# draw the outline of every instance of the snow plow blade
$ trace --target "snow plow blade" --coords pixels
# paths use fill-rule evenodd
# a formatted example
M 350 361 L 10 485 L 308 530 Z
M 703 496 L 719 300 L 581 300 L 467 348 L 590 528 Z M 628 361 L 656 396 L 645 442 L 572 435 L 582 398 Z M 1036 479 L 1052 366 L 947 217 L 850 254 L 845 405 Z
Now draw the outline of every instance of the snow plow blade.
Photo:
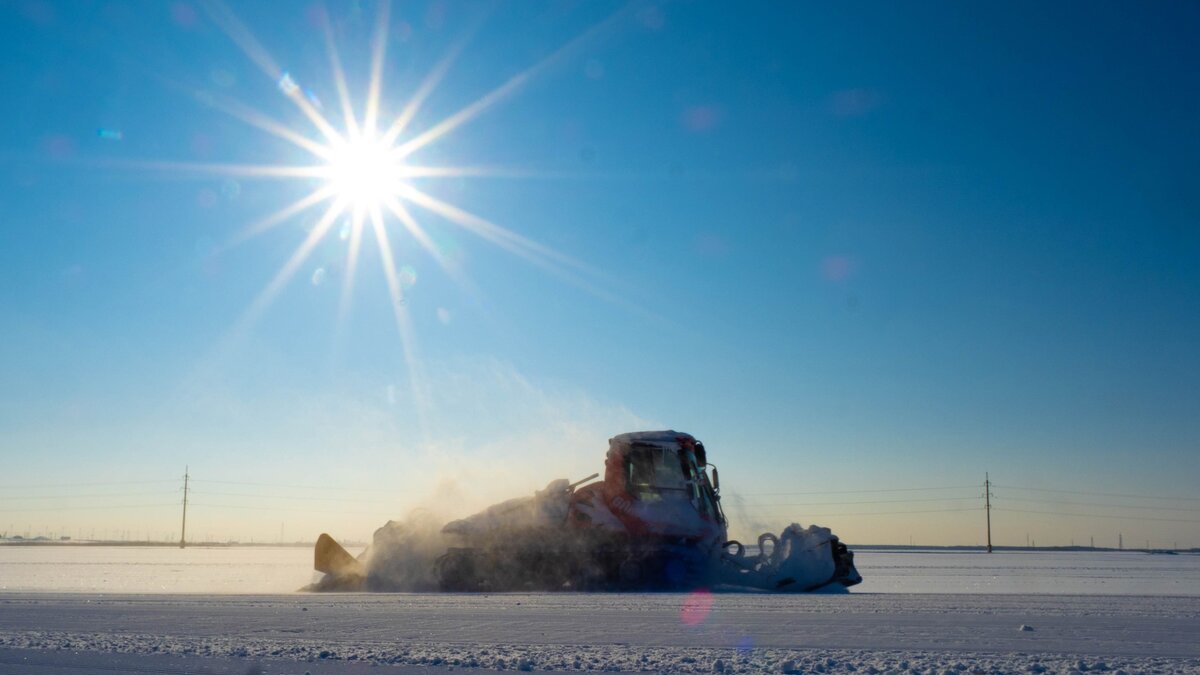
M 720 579 L 721 583 L 778 592 L 810 592 L 825 589 L 847 588 L 861 583 L 862 578 L 855 567 L 853 554 L 828 528 L 813 526 L 805 528 L 793 523 L 778 536 L 768 533 L 759 536 L 756 555 L 748 555 L 744 546 L 736 541 L 726 542 L 722 548 Z
M 316 585 L 315 590 L 362 590 L 366 577 L 366 569 L 362 562 L 355 558 L 330 536 L 322 532 L 317 541 L 314 550 L 314 569 L 327 575 Z

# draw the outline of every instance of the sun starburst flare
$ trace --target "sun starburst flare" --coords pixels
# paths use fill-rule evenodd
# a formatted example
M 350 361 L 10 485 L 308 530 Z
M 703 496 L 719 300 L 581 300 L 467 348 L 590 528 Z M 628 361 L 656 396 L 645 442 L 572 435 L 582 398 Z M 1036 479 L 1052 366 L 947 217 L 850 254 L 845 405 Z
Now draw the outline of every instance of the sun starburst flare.
M 411 205 L 526 260 L 591 293 L 616 302 L 624 302 L 605 289 L 608 284 L 597 269 L 414 187 L 412 179 L 474 176 L 519 177 L 534 175 L 527 171 L 482 166 L 429 166 L 410 162 L 415 155 L 524 87 L 529 81 L 582 48 L 616 23 L 626 10 L 618 11 L 461 109 L 413 134 L 408 132 L 421 107 L 439 85 L 467 43 L 466 36 L 454 42 L 393 118 L 384 116 L 384 82 L 390 3 L 381 1 L 371 42 L 369 82 L 360 115 L 354 106 L 329 19 L 323 12 L 322 28 L 342 120 L 336 123 L 327 118 L 313 95 L 285 71 L 234 12 L 219 0 L 203 3 L 208 17 L 274 82 L 278 90 L 293 103 L 319 134 L 313 138 L 242 103 L 209 95 L 204 102 L 312 155 L 312 165 L 254 165 L 175 163 L 169 167 L 186 171 L 208 171 L 283 180 L 319 181 L 319 185 L 306 194 L 242 228 L 229 243 L 234 244 L 262 234 L 325 203 L 329 204 L 305 239 L 251 305 L 243 324 L 256 318 L 295 275 L 322 237 L 349 213 L 350 229 L 339 323 L 345 316 L 365 225 L 382 251 L 389 251 L 381 261 L 389 278 L 395 275 L 388 224 L 393 221 L 459 285 L 470 286 L 461 270 L 455 269 L 438 250 Z M 404 284 L 388 283 L 395 312 L 404 313 Z
M 327 109 L 341 118 L 330 119 L 314 93 L 283 68 L 238 16 L 220 0 L 201 0 L 207 17 L 269 78 L 274 90 L 288 99 L 311 126 L 309 130 L 293 127 L 241 102 L 213 92 L 188 90 L 199 102 L 302 150 L 310 159 L 304 164 L 259 164 L 188 162 L 131 162 L 144 169 L 300 182 L 313 188 L 296 199 L 244 226 L 230 238 L 229 247 L 269 232 L 284 223 L 318 214 L 307 234 L 253 300 L 230 335 L 244 335 L 305 264 L 319 243 L 332 233 L 347 241 L 337 321 L 338 335 L 348 315 L 364 235 L 374 240 L 387 284 L 417 413 L 423 417 L 428 404 L 402 277 L 396 266 L 396 251 L 411 243 L 431 257 L 450 278 L 472 295 L 476 292 L 463 270 L 445 258 L 419 217 L 428 214 L 506 251 L 599 298 L 643 312 L 611 289 L 615 285 L 595 268 L 416 187 L 412 180 L 472 177 L 533 177 L 535 172 L 484 166 L 428 166 L 416 160 L 419 154 L 596 40 L 630 13 L 631 5 L 604 19 L 538 61 L 450 115 L 416 131 L 410 129 L 422 107 L 449 72 L 482 21 L 476 21 L 448 49 L 393 116 L 385 108 L 385 72 L 390 2 L 381 1 L 370 43 L 369 78 L 361 110 L 355 107 L 329 17 L 322 8 L 320 17 L 337 105 Z
M 331 153 L 326 171 L 323 176 L 331 193 L 354 209 L 377 210 L 390 198 L 395 196 L 398 187 L 404 178 L 402 163 L 393 154 L 392 147 L 371 128 L 367 127 L 361 132 L 344 141 L 339 141 L 330 147 Z

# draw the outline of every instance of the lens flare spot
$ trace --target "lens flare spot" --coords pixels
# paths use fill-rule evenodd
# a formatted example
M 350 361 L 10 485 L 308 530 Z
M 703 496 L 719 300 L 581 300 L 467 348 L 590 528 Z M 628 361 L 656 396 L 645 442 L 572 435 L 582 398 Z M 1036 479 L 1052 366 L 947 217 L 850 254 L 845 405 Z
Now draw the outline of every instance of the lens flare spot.
M 74 154 L 75 144 L 72 138 L 63 134 L 54 134 L 47 137 L 43 142 L 44 153 L 50 158 L 57 160 L 65 159 Z
M 836 92 L 829 98 L 829 109 L 832 114 L 839 117 L 850 117 L 863 116 L 879 106 L 883 100 L 879 92 L 868 89 L 849 89 Z
M 822 277 L 826 280 L 832 282 L 840 282 L 845 281 L 854 276 L 857 270 L 857 263 L 854 258 L 846 255 L 833 255 L 825 258 L 821 261 L 820 269 Z
M 190 4 L 183 2 L 174 2 L 170 9 L 171 17 L 174 23 L 183 28 L 191 28 L 196 25 L 198 18 L 196 11 Z
M 278 82 L 278 89 L 288 97 L 295 95 L 299 88 L 297 84 L 290 74 L 291 73 L 285 71 L 281 76 Z
M 689 131 L 696 133 L 708 132 L 717 128 L 723 120 L 724 112 L 720 106 L 710 104 L 687 107 L 682 116 L 683 126 Z
M 230 70 L 222 68 L 215 68 L 210 71 L 209 79 L 212 83 L 221 88 L 229 88 L 234 86 L 237 82 L 237 76 Z
M 436 312 L 438 320 L 444 325 L 448 325 L 451 323 L 452 317 L 451 311 L 443 307 L 439 307 Z
M 648 30 L 655 31 L 662 29 L 665 23 L 665 16 L 661 8 L 652 5 L 642 10 L 638 13 L 637 17 L 641 24 Z
M 752 636 L 745 635 L 738 639 L 736 648 L 740 656 L 748 656 L 754 647 L 754 640 Z
M 240 195 L 241 189 L 241 184 L 237 181 L 233 179 L 226 179 L 221 186 L 221 193 L 227 200 L 232 201 L 236 199 Z
M 195 243 L 195 250 L 198 259 L 202 260 L 215 255 L 219 252 L 219 248 L 215 240 L 210 237 L 205 236 L 197 239 Z
M 714 603 L 713 593 L 706 589 L 699 589 L 688 594 L 685 598 L 680 611 L 680 620 L 684 625 L 695 626 L 704 622 L 710 614 Z
M 397 272 L 397 277 L 403 287 L 409 288 L 415 285 L 418 277 L 415 269 L 410 265 L 402 265 Z
M 313 286 L 321 286 L 325 281 L 327 274 L 326 270 L 322 267 L 318 267 L 313 273 L 311 277 L 311 282 Z
M 217 205 L 218 201 L 217 192 L 209 188 L 203 188 L 197 193 L 196 202 L 200 208 L 209 209 Z
M 345 241 L 349 239 L 352 231 L 352 224 L 350 218 L 344 218 L 340 226 L 338 235 L 340 240 Z

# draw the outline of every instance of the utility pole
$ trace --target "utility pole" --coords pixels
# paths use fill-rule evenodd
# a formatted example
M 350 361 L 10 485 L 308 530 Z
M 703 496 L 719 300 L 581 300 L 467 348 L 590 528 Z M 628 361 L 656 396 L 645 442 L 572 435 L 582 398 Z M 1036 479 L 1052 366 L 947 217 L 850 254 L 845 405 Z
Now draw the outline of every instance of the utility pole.
M 185 548 L 186 542 L 186 517 L 188 497 L 189 468 L 185 466 L 185 480 L 183 498 L 183 506 L 181 532 L 181 538 L 179 546 L 181 549 Z
M 987 552 L 992 554 L 993 550 L 991 534 L 990 513 L 990 498 L 991 494 L 990 489 L 990 479 L 989 474 L 985 472 L 985 505 L 987 536 Z
M 1119 550 L 1123 550 L 1123 534 L 1119 533 L 1118 545 Z

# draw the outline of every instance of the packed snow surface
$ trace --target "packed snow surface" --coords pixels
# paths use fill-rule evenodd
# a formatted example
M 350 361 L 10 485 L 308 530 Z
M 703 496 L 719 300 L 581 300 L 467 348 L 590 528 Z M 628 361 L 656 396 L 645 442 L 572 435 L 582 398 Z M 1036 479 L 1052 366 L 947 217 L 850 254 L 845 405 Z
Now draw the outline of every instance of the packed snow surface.
M 792 595 L 752 593 L 312 594 L 292 592 L 313 578 L 310 548 L 175 548 L 0 546 L 0 673 L 90 675 L 110 672 L 351 674 L 356 673 L 430 673 L 477 669 L 491 670 L 748 673 L 1200 673 L 1200 556 L 1128 553 L 963 553 L 860 550 L 856 560 L 867 581 L 843 595 Z M 914 592 L 933 586 L 939 593 Z
M 0 672 L 16 672 L 4 664 L 44 665 L 27 672 L 88 672 L 70 669 L 70 657 L 118 670 L 139 654 L 153 660 L 135 663 L 141 671 L 165 657 L 186 656 L 186 669 L 163 666 L 150 672 L 244 672 L 343 673 L 349 664 L 408 667 L 423 666 L 428 673 L 467 668 L 498 670 L 663 672 L 948 673 L 1200 672 L 1200 605 L 1194 598 L 1113 596 L 860 594 L 828 595 L 720 594 L 544 594 L 387 594 L 239 596 L 166 595 L 0 594 Z

